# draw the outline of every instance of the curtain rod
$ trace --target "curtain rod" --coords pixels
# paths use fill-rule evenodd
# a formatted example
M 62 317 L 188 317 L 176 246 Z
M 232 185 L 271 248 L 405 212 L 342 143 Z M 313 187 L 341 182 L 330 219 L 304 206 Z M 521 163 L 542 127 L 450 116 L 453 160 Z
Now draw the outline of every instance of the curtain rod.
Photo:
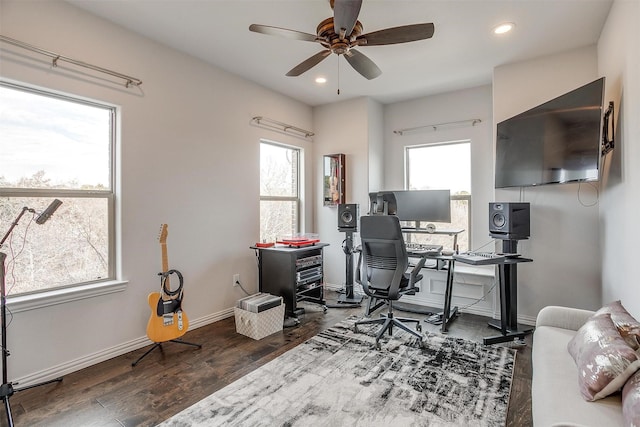
M 286 133 L 289 133 L 295 136 L 306 138 L 310 138 L 315 135 L 313 132 L 306 130 L 281 122 L 261 116 L 257 116 L 252 118 L 251 122 L 256 124 L 258 126 Z
M 58 54 L 14 39 L 1 35 L 0 36 L 0 41 L 8 43 L 18 47 L 32 51 L 52 58 L 52 66 L 56 68 L 59 61 L 67 62 L 82 67 L 106 74 L 125 80 L 125 87 L 130 87 L 131 85 L 138 86 L 142 84 L 142 80 L 125 75 L 117 72 L 93 65 Z
M 402 136 L 407 133 L 417 132 L 424 131 L 436 131 L 440 128 L 445 127 L 453 127 L 474 126 L 483 121 L 480 119 L 469 119 L 467 120 L 456 121 L 436 124 L 427 125 L 416 127 L 397 130 L 394 130 L 393 133 Z

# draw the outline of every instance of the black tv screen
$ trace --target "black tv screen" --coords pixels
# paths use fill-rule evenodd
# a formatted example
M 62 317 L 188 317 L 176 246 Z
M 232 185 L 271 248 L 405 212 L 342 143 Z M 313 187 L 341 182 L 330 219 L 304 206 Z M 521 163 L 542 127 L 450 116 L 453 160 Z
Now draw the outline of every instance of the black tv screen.
M 604 77 L 597 80 L 497 124 L 495 188 L 532 186 L 556 183 L 597 180 L 600 160 L 604 88 Z

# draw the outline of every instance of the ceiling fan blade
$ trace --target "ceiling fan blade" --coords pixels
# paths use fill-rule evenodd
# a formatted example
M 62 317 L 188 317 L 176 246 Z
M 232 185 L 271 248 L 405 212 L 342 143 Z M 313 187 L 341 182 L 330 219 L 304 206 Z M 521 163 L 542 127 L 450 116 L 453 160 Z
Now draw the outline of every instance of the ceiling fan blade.
M 308 41 L 314 42 L 317 41 L 317 36 L 312 34 L 300 32 L 300 31 L 293 30 L 270 26 L 256 24 L 252 24 L 248 27 L 250 31 L 259 33 L 269 35 L 279 36 L 297 40 Z
M 286 76 L 298 76 L 302 74 L 310 69 L 319 63 L 324 59 L 331 54 L 331 50 L 324 50 L 312 56 L 296 66 L 287 73 Z
M 396 44 L 427 39 L 432 37 L 434 33 L 434 27 L 433 23 L 423 23 L 389 28 L 358 36 L 355 43 L 360 46 L 370 46 Z
M 357 20 L 362 4 L 362 0 L 335 0 L 333 4 L 334 12 L 334 32 L 338 35 L 342 35 L 341 31 L 344 31 L 344 36 L 349 36 L 353 29 Z
M 373 61 L 363 54 L 351 48 L 348 53 L 344 54 L 345 58 L 354 69 L 363 76 L 368 79 L 371 80 L 381 75 L 382 71 L 378 67 Z

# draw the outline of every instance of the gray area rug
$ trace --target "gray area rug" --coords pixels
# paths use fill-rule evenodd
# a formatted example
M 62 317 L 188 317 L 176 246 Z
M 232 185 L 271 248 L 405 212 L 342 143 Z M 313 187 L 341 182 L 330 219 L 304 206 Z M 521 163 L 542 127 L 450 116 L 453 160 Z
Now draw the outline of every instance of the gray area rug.
M 462 339 L 425 333 L 424 348 L 418 348 L 416 340 L 397 328 L 392 338 L 386 335 L 381 339 L 381 350 L 374 349 L 376 326 L 359 325 L 359 333 L 352 332 L 355 318 L 349 318 L 282 355 L 162 423 L 161 427 L 190 426 L 483 426 L 501 426 L 505 424 L 516 351 L 505 347 L 491 347 Z

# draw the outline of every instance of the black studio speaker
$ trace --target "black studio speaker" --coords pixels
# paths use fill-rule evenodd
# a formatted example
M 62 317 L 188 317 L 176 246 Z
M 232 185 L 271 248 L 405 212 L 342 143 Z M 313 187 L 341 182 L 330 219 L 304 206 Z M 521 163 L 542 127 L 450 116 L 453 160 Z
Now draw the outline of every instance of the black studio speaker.
M 490 236 L 498 239 L 509 240 L 516 240 L 527 239 L 530 235 L 530 204 L 519 202 L 491 202 L 489 205 L 489 232 Z
M 359 214 L 359 204 L 338 204 L 338 227 L 340 230 L 344 229 L 355 230 L 357 229 L 357 225 Z

